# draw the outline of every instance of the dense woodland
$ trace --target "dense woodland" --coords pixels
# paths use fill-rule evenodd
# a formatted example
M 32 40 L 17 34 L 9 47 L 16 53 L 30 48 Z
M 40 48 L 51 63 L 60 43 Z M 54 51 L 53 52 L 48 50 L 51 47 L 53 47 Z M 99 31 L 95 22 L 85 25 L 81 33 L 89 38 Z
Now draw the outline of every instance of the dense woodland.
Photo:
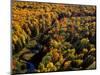
M 11 25 L 12 31 L 11 30 L 12 36 L 12 70 L 13 74 L 24 73 L 36 73 L 45 72 L 64 71 L 71 71 L 82 70 L 95 69 L 96 67 L 96 6 L 82 5 L 61 4 L 44 3 L 34 2 L 17 2 L 13 1 L 12 8 L 12 27 Z

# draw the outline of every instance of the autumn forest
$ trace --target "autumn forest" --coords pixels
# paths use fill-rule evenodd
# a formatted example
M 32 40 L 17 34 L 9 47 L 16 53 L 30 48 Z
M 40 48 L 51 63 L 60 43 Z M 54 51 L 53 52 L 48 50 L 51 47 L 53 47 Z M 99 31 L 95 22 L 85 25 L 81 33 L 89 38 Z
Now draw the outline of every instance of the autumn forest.
M 12 8 L 12 23 L 11 27 L 12 31 L 11 30 L 12 38 L 12 60 L 11 64 L 12 70 L 12 74 L 35 73 L 50 72 L 68 71 L 87 70 L 97 69 L 96 68 L 96 6 L 84 5 L 64 4 L 49 3 L 35 2 L 23 2 L 13 1 Z

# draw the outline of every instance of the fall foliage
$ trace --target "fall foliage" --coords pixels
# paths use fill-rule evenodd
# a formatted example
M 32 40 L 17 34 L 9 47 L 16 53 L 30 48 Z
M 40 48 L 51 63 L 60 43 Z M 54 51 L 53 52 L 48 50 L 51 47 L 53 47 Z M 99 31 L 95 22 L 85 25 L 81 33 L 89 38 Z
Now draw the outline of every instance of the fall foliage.
M 24 73 L 28 73 L 45 72 L 64 71 L 83 70 L 91 69 L 95 69 L 96 67 L 96 41 L 96 7 L 94 6 L 86 5 L 82 5 L 62 4 L 51 3 L 31 2 L 21 2 L 13 1 L 12 8 L 12 32 L 11 30 L 12 36 L 12 70 L 13 74 Z M 89 67 L 93 64 L 94 67 Z

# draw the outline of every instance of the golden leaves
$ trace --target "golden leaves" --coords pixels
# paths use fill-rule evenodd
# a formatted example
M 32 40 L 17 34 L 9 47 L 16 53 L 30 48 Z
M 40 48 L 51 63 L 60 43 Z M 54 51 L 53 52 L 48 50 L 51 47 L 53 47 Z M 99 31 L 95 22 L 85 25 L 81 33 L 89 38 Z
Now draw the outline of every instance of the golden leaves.
M 48 62 L 47 67 L 48 68 L 52 68 L 54 66 L 52 62 Z
M 71 61 L 66 61 L 64 64 L 64 70 L 67 70 L 71 65 Z

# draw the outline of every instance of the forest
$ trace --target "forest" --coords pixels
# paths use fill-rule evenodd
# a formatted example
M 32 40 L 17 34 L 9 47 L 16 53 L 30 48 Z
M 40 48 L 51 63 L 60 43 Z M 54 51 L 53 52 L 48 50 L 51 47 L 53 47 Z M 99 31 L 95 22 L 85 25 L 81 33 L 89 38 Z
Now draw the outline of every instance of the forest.
M 11 23 L 12 23 L 11 27 L 12 43 L 12 60 L 11 64 L 12 74 L 34 73 L 52 72 L 67 71 L 87 70 L 97 69 L 96 68 L 96 6 L 86 5 L 63 4 L 52 3 L 32 2 L 23 2 L 13 1 L 12 8 L 12 19 Z

